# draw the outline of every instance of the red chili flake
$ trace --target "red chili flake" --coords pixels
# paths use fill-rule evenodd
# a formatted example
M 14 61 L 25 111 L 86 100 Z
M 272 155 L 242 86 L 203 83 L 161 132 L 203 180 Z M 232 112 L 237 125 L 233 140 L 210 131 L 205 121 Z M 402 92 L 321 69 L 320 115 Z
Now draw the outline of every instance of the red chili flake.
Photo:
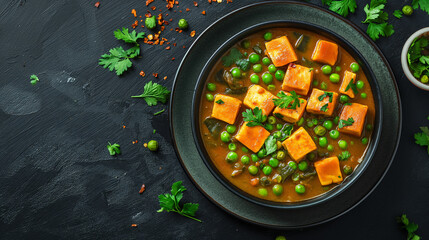
M 177 44 L 178 43 L 173 43 L 173 46 L 176 46 Z
M 154 12 L 156 10 L 156 6 L 152 6 L 151 8 Z
M 156 79 L 158 77 L 158 73 L 153 73 L 153 75 Z
M 198 5 L 198 4 L 195 0 L 193 3 L 196 8 Z
M 232 0 L 227 0 L 227 3 L 232 3 Z
M 173 56 L 171 60 L 174 61 L 175 59 Z
M 206 11 L 202 11 L 202 14 L 205 15 L 206 15 Z
M 150 18 L 152 16 L 151 13 L 146 13 L 145 16 L 146 18 Z
M 162 25 L 163 23 L 163 18 L 162 13 L 160 13 L 157 18 L 158 20 L 158 25 Z
M 124 130 L 126 127 L 124 124 L 123 126 Z
M 135 224 L 132 224 L 131 227 L 137 227 L 139 225 Z
M 166 76 L 162 79 L 165 80 L 167 79 L 167 76 Z
M 208 3 L 211 4 L 212 0 L 208 0 Z
M 100 6 L 100 2 L 97 2 L 93 5 L 97 8 Z
M 145 190 L 145 184 L 142 184 L 141 188 L 139 192 L 141 195 Z
M 167 14 L 166 12 L 165 16 L 169 16 L 168 12 Z
M 196 33 L 195 29 L 194 32 L 193 30 L 190 34 L 191 37 L 194 37 Z
M 179 30 L 179 33 L 182 33 L 182 30 Z
M 178 5 L 179 3 L 179 1 L 175 1 L 175 4 Z M 178 6 L 177 5 L 177 7 L 178 7 Z
M 180 30 L 177 26 L 177 28 L 175 28 L 175 31 L 178 32 Z
M 136 16 L 137 18 L 137 14 L 135 9 L 132 9 L 131 12 L 135 18 Z
M 165 26 L 161 26 L 161 31 L 164 31 L 165 30 Z
M 185 47 L 187 46 L 183 45 L 183 49 L 187 48 Z
M 131 26 L 134 28 L 136 28 L 137 27 L 139 23 L 137 19 Z
M 186 8 L 187 13 L 189 11 L 191 10 L 188 8 Z
M 146 6 L 147 6 L 155 0 L 146 0 Z
M 179 10 L 180 13 L 182 13 L 182 10 Z
M 174 0 L 166 0 L 167 4 L 166 6 L 168 10 L 169 9 L 173 8 L 175 3 Z
M 169 46 L 168 46 L 164 49 L 169 50 L 172 48 Z
M 170 22 L 174 21 L 172 20 L 174 19 L 169 19 Z
M 141 71 L 140 74 L 140 76 L 144 77 L 145 76 L 145 72 L 143 71 Z

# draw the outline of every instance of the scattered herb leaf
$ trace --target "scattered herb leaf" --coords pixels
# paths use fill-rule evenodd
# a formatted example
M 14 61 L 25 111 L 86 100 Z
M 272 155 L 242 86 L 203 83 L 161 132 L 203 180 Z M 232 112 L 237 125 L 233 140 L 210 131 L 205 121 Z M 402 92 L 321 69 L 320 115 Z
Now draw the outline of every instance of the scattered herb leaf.
M 403 15 L 402 11 L 400 10 L 395 10 L 393 13 L 393 14 L 396 18 L 401 19 Z
M 295 91 L 291 91 L 289 96 L 288 94 L 287 94 L 282 91 L 281 91 L 276 95 L 280 98 L 273 98 L 274 105 L 280 107 L 278 108 L 286 109 L 284 108 L 291 109 L 295 109 L 298 107 L 300 107 L 299 95 L 297 95 Z
M 30 83 L 33 85 L 38 84 L 36 83 L 40 81 L 38 77 L 34 74 L 33 73 L 30 77 L 30 81 L 31 79 Z
M 121 153 L 120 149 L 120 145 L 116 143 L 112 144 L 109 141 L 107 147 L 108 150 L 110 155 L 113 156 L 117 154 L 120 154 Z
M 324 92 L 324 94 L 320 95 L 318 98 L 319 101 L 323 101 L 324 98 L 329 97 L 329 102 L 332 103 L 333 99 L 333 93 L 331 92 Z
M 250 64 L 249 60 L 245 59 L 240 59 L 236 61 L 236 65 L 242 70 L 244 71 L 248 71 L 250 68 Z
M 328 108 L 329 104 L 326 104 L 322 106 L 320 110 L 324 112 L 327 112 L 328 110 Z
M 135 52 L 132 53 L 124 50 L 122 47 L 116 47 L 118 48 L 114 48 L 109 51 L 110 54 L 103 54 L 99 60 L 99 65 L 103 66 L 105 68 L 109 68 L 110 72 L 115 70 L 117 75 L 121 75 L 132 66 L 132 62 L 130 60 L 131 56 L 134 56 Z
M 231 65 L 235 63 L 242 58 L 243 58 L 243 54 L 236 48 L 232 48 L 229 54 L 222 57 L 222 61 L 224 66 L 226 67 L 230 67 Z
M 218 104 L 224 104 L 224 101 L 221 99 L 220 99 L 215 102 Z
M 409 221 L 409 220 L 405 214 L 402 214 L 401 217 L 397 217 L 397 222 L 401 224 L 401 227 L 405 229 L 407 232 L 407 240 L 420 240 L 420 236 L 414 233 L 418 230 L 418 225 L 414 223 Z
M 267 155 L 268 155 L 275 152 L 277 149 L 276 138 L 275 140 L 274 136 L 270 135 L 265 141 L 266 156 Z
M 156 133 L 156 129 L 153 129 L 153 134 L 155 134 Z
M 262 110 L 257 107 L 252 111 L 251 109 L 247 109 L 246 111 L 242 113 L 243 119 L 246 123 L 247 122 L 246 126 L 252 127 L 257 126 L 259 125 L 264 127 L 263 122 L 263 117 Z
M 412 5 L 413 8 L 416 9 L 419 7 L 420 7 L 420 9 L 428 13 L 429 15 L 429 1 L 425 0 L 413 0 Z
M 342 128 L 346 126 L 350 126 L 353 125 L 354 121 L 355 122 L 353 118 L 349 118 L 346 120 L 341 119 L 339 122 L 338 127 L 338 128 Z
M 161 110 L 153 114 L 155 116 L 156 116 L 164 112 L 166 110 L 164 109 Z
M 285 124 L 280 131 L 281 133 L 281 138 L 277 140 L 282 141 L 283 141 L 287 139 L 292 133 L 293 127 L 293 125 L 289 125 Z
M 167 88 L 159 84 L 151 82 L 145 84 L 144 88 L 144 92 L 140 95 L 134 96 L 131 97 L 134 98 L 144 98 L 144 99 L 149 106 L 157 105 L 158 101 L 159 101 L 165 104 L 169 98 L 170 92 Z
M 415 133 L 414 136 L 416 145 L 417 143 L 419 146 L 426 147 L 429 155 L 429 128 L 427 127 L 420 127 L 420 130 L 423 132 Z M 428 119 L 429 121 L 429 116 Z
M 364 8 L 366 15 L 366 19 L 361 23 L 368 23 L 367 33 L 375 42 L 380 36 L 386 37 L 391 36 L 394 32 L 393 25 L 387 23 L 388 17 L 388 13 L 384 12 L 383 10 L 388 0 L 371 0 L 370 4 L 367 4 Z
M 139 39 L 143 39 L 145 35 L 145 33 L 143 32 L 137 33 L 134 29 L 130 34 L 128 28 L 122 28 L 122 32 L 119 28 L 118 30 L 114 31 L 114 35 L 118 40 L 122 40 L 127 43 L 133 43 L 138 45 L 137 40 Z
M 349 13 L 349 12 L 354 13 L 357 7 L 356 1 L 354 0 L 341 0 L 337 1 L 327 0 L 322 0 L 322 3 L 325 5 L 329 6 L 329 10 L 335 12 L 344 17 L 347 17 Z
M 350 158 L 351 155 L 349 151 L 343 151 L 339 156 L 338 154 L 338 158 L 340 161 L 344 161 Z
M 351 88 L 354 94 L 358 94 L 358 90 L 356 84 L 355 85 L 353 78 L 347 86 L 345 90 L 346 92 Z

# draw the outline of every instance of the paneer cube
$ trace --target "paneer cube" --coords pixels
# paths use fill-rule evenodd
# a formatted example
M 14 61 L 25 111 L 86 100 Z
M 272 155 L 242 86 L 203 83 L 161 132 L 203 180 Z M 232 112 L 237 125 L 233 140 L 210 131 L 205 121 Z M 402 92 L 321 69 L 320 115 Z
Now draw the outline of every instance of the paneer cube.
M 338 45 L 335 43 L 323 40 L 319 40 L 317 43 L 312 56 L 312 60 L 323 63 L 325 63 L 330 65 L 334 65 L 336 63 L 338 55 Z
M 266 139 L 267 139 L 270 134 L 270 132 L 265 129 L 265 128 L 261 126 L 256 126 L 252 127 L 246 126 L 247 122 L 244 122 L 240 128 L 235 138 L 236 139 L 244 145 L 255 153 L 259 151 L 264 144 Z
M 290 123 L 296 123 L 302 116 L 305 110 L 307 102 L 305 99 L 301 98 L 299 98 L 300 103 L 300 107 L 296 106 L 296 109 L 281 108 L 278 106 L 275 108 L 273 113 L 276 115 L 279 114 L 281 115 L 283 120 Z M 287 95 L 291 95 L 291 94 L 286 92 L 285 94 Z
M 266 49 L 270 58 L 275 66 L 278 67 L 287 65 L 287 64 L 298 60 L 298 59 L 293 47 L 286 36 L 282 36 L 282 37 L 275 39 L 265 43 Z
M 346 71 L 345 70 L 344 75 L 339 91 L 341 93 L 347 95 L 351 98 L 354 98 L 355 96 L 352 86 L 349 86 L 350 82 L 355 83 L 356 81 L 356 74 L 352 72 L 348 71 Z
M 341 124 L 341 120 L 350 122 L 349 120 L 353 119 L 352 123 L 351 125 L 340 128 L 340 124 L 338 128 L 340 132 L 349 134 L 360 138 L 365 123 L 366 115 L 368 110 L 368 106 L 356 103 L 352 103 L 351 105 L 345 105 L 340 116 L 340 122 Z M 342 124 L 345 125 L 349 125 L 347 124 Z
M 298 94 L 303 95 L 307 95 L 308 91 L 309 91 L 313 78 L 314 71 L 310 68 L 295 64 L 289 64 L 288 68 L 285 75 L 282 86 L 282 89 L 291 92 L 289 91 L 294 91 Z
M 249 88 L 245 97 L 243 101 L 244 105 L 248 107 L 253 109 L 257 107 L 262 110 L 262 113 L 267 116 L 269 115 L 274 108 L 275 107 L 274 103 L 272 99 L 277 97 L 266 90 L 262 87 L 258 85 L 254 85 Z
M 303 127 L 301 127 L 282 143 L 284 147 L 288 152 L 292 159 L 299 162 L 302 159 L 309 153 L 317 149 L 317 147 L 312 138 L 308 133 Z
M 340 168 L 339 159 L 335 156 L 336 157 L 332 157 L 321 160 L 314 163 L 315 168 L 319 178 L 321 185 L 326 186 L 324 185 L 329 185 L 333 183 L 338 183 L 342 181 L 343 179 L 342 174 Z
M 309 99 L 308 103 L 306 108 L 309 113 L 327 115 L 325 116 L 331 116 L 335 110 L 338 99 L 338 94 L 334 92 L 330 92 L 321 90 L 314 88 Z
M 234 124 L 237 116 L 241 107 L 242 101 L 233 97 L 228 96 L 220 94 L 217 94 L 215 98 L 212 112 L 211 117 L 224 121 L 230 124 Z

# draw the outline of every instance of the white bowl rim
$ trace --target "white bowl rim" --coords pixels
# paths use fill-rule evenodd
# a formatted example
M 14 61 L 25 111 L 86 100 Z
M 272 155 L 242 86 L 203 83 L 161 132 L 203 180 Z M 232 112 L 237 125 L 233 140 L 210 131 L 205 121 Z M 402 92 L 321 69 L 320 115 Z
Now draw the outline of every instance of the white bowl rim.
M 429 27 L 425 27 L 417 31 L 410 36 L 406 41 L 402 49 L 401 58 L 401 64 L 404 72 L 409 81 L 419 88 L 424 90 L 429 91 L 429 84 L 425 84 L 423 83 L 419 80 L 414 77 L 410 70 L 408 65 L 407 54 L 413 40 L 418 37 L 424 33 L 429 32 Z

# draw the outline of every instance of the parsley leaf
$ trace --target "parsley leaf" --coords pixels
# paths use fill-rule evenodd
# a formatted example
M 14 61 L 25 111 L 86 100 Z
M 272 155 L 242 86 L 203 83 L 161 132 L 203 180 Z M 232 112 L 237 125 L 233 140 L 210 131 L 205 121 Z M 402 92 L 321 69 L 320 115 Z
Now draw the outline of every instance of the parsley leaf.
M 250 64 L 249 60 L 245 59 L 240 59 L 236 61 L 236 65 L 242 70 L 244 71 L 248 71 L 250 68 Z
M 401 19 L 403 15 L 402 11 L 400 10 L 395 10 L 393 13 L 393 14 L 396 18 Z
M 236 63 L 239 59 L 243 58 L 243 56 L 241 52 L 236 48 L 232 48 L 229 54 L 222 57 L 222 61 L 224 66 L 226 67 L 230 67 L 232 64 Z
M 397 222 L 401 224 L 401 227 L 405 229 L 407 232 L 407 240 L 420 240 L 420 236 L 414 233 L 418 230 L 418 225 L 414 223 L 409 221 L 409 220 L 405 214 L 402 214 L 401 217 L 397 217 Z
M 38 84 L 36 83 L 40 81 L 38 77 L 34 74 L 33 73 L 30 77 L 30 81 L 31 79 L 30 83 L 33 85 Z
M 283 141 L 287 139 L 292 133 L 293 127 L 293 125 L 284 124 L 281 130 L 280 131 L 280 136 L 279 136 L 275 134 L 275 136 L 279 141 Z
M 424 147 L 427 147 L 428 153 L 429 155 L 429 128 L 427 127 L 420 127 L 420 129 L 422 132 L 414 134 L 415 142 L 417 144 Z
M 352 79 L 347 86 L 345 90 L 346 92 L 351 88 L 354 94 L 358 94 L 357 86 L 356 85 L 353 81 L 353 79 Z
M 340 161 L 344 161 L 350 158 L 351 155 L 349 151 L 343 151 L 339 156 L 338 154 L 338 158 Z
M 393 25 L 387 23 L 388 18 L 388 14 L 385 12 L 383 10 L 387 1 L 385 0 L 371 0 L 371 3 L 363 8 L 366 14 L 366 19 L 361 23 L 368 23 L 367 33 L 375 42 L 380 36 L 386 37 L 391 36 L 394 32 Z
M 134 29 L 130 34 L 128 28 L 122 28 L 122 32 L 120 29 L 117 29 L 114 33 L 115 38 L 119 39 L 117 40 L 122 40 L 127 43 L 133 43 L 138 45 L 137 42 L 138 39 L 143 39 L 145 34 L 144 32 L 141 32 L 137 34 L 137 33 Z
M 328 110 L 328 108 L 329 104 L 326 104 L 322 106 L 320 110 L 324 112 L 327 112 Z
M 156 212 L 163 212 L 163 211 L 179 213 L 181 215 L 189 218 L 199 222 L 203 222 L 202 221 L 194 217 L 199 207 L 199 204 L 193 203 L 186 203 L 180 208 L 179 202 L 183 197 L 183 193 L 187 189 L 182 185 L 182 181 L 177 182 L 173 183 L 171 190 L 171 194 L 169 193 L 162 194 L 158 196 L 159 202 L 161 208 Z
M 164 112 L 166 110 L 164 109 L 161 110 L 153 114 L 155 116 L 156 116 Z
M 429 56 L 421 56 L 419 59 L 421 63 L 429 65 Z
M 144 98 L 144 99 L 149 106 L 152 106 L 157 105 L 158 101 L 159 101 L 165 104 L 169 98 L 170 92 L 167 88 L 161 85 L 156 83 L 152 83 L 152 81 L 149 81 L 151 82 L 145 84 L 144 88 L 144 92 L 140 95 L 134 96 L 131 97 L 134 98 Z
M 117 154 L 120 154 L 121 153 L 120 149 L 120 145 L 116 143 L 112 144 L 109 141 L 107 147 L 108 150 L 110 155 L 113 156 Z
M 127 50 L 126 52 L 122 47 L 116 47 L 118 48 L 114 48 L 109 51 L 110 54 L 103 54 L 99 60 L 99 65 L 103 66 L 105 68 L 109 68 L 110 72 L 115 70 L 118 76 L 123 74 L 126 70 L 132 66 L 132 62 L 130 60 L 131 52 L 130 54 Z
M 277 143 L 276 145 L 277 140 L 273 137 L 275 136 L 270 135 L 265 141 L 266 156 L 267 155 L 268 155 L 275 152 L 277 149 Z
M 329 6 L 329 10 L 330 10 L 339 14 L 343 16 L 343 17 L 347 17 L 349 13 L 349 12 L 354 13 L 356 8 L 357 8 L 356 1 L 354 0 L 346 0 L 332 1 L 322 0 L 322 3 Z
M 278 108 L 286 109 L 284 108 L 291 109 L 295 109 L 300 106 L 299 94 L 298 96 L 295 91 L 291 91 L 289 95 L 281 91 L 276 95 L 280 98 L 273 98 L 274 105 L 280 107 Z
M 413 8 L 416 9 L 417 9 L 419 6 L 421 10 L 426 11 L 429 15 L 429 1 L 425 0 L 413 0 L 412 5 Z
M 353 125 L 354 121 L 355 122 L 353 118 L 348 118 L 347 120 L 343 120 L 343 119 L 339 121 L 338 128 L 342 128 L 346 126 L 350 126 Z
M 220 99 L 215 102 L 218 104 L 224 104 L 224 101 L 221 99 Z
M 323 101 L 324 98 L 329 97 L 329 102 L 332 103 L 333 99 L 333 93 L 331 92 L 324 92 L 324 94 L 320 95 L 318 98 L 319 101 Z
M 246 126 L 252 127 L 257 126 L 259 125 L 264 127 L 263 122 L 263 117 L 262 110 L 257 107 L 255 107 L 253 111 L 253 113 L 251 109 L 247 109 L 246 111 L 242 113 L 243 119 L 246 123 L 247 122 Z

